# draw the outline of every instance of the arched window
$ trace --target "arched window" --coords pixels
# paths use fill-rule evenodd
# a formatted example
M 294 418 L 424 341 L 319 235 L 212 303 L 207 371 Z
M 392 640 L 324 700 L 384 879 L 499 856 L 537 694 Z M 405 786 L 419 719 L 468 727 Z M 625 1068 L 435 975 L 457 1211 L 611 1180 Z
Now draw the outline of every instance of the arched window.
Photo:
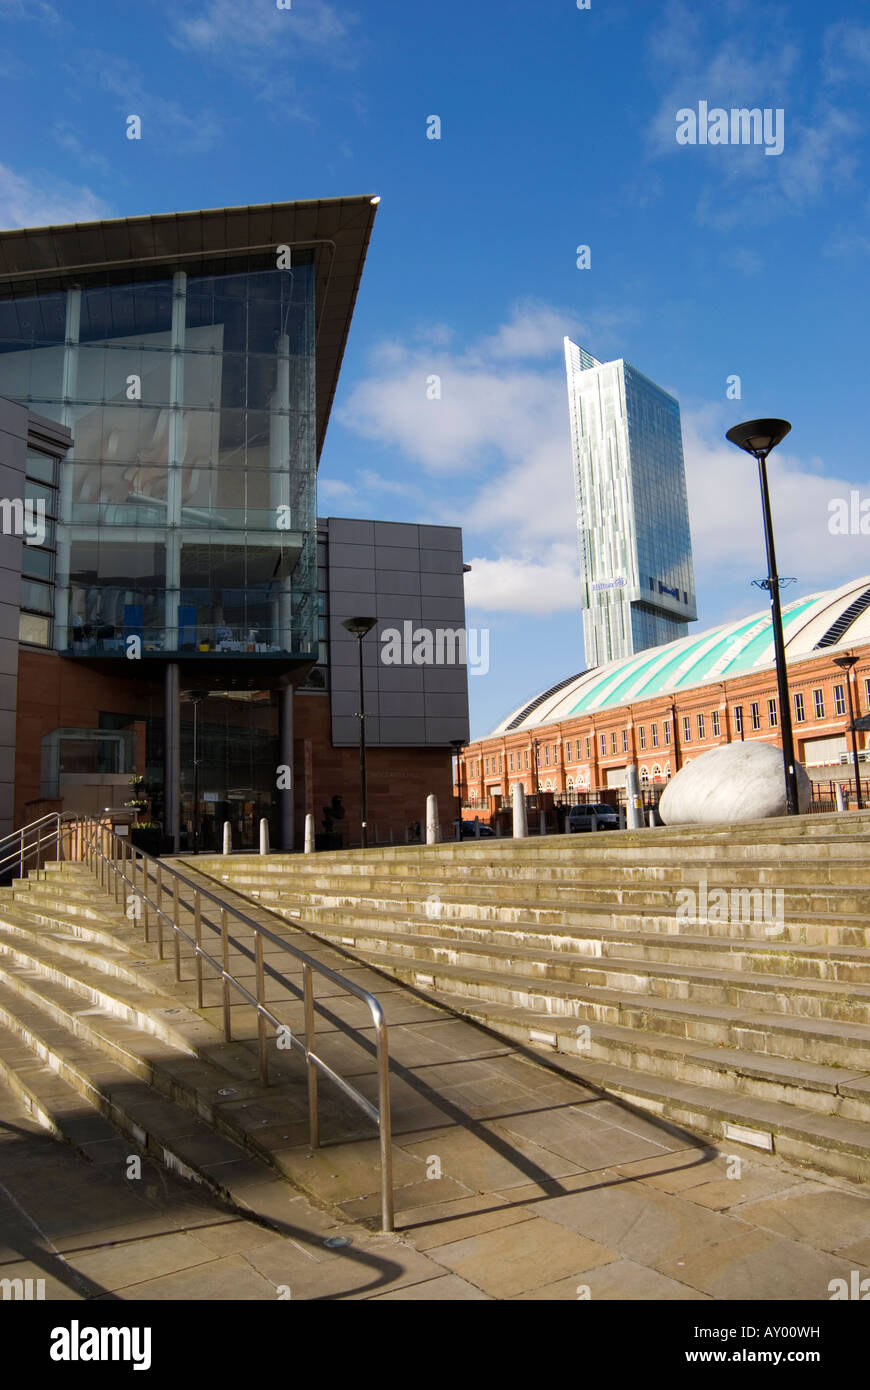
M 662 775 L 662 771 L 660 766 L 657 764 L 652 767 L 652 774 L 653 780 L 660 780 Z
M 544 791 L 553 791 L 553 782 L 548 778 L 544 784 Z
M 640 769 L 640 781 L 645 787 L 649 782 L 649 771 L 644 765 Z
M 566 781 L 566 789 L 569 793 L 574 791 L 574 778 L 569 776 Z

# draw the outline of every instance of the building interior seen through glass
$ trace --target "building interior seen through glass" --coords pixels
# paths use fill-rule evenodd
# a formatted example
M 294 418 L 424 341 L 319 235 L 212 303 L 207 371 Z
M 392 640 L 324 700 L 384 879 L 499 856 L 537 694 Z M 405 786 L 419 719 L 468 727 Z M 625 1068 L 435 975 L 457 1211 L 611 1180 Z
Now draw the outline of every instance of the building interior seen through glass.
M 54 584 L 54 646 L 71 654 L 126 655 L 129 637 L 139 637 L 143 652 L 285 652 L 303 656 L 316 652 L 314 266 L 302 259 L 287 271 L 249 256 L 220 276 L 172 272 L 146 283 L 113 284 L 84 277 L 78 286 L 0 302 L 0 392 L 69 427 L 74 446 L 59 470 L 53 574 L 38 577 Z

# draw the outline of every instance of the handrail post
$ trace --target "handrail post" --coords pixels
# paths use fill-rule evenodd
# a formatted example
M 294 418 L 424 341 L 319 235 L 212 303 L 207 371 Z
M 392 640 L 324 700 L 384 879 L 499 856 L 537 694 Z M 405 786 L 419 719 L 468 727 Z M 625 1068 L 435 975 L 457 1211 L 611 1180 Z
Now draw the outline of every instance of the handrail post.
M 194 895 L 194 932 L 196 947 L 195 957 L 196 969 L 196 1008 L 203 1009 L 203 979 L 202 958 L 200 953 L 202 944 L 201 901 L 201 893 L 197 890 Z
M 302 969 L 304 992 L 304 1008 L 306 1039 L 306 1056 L 309 1108 L 310 1145 L 313 1150 L 319 1147 L 319 1122 L 317 1069 L 311 1055 L 314 1051 L 315 1030 L 314 1001 L 311 965 L 303 963 Z
M 41 827 L 38 827 L 36 863 L 36 874 L 38 879 L 40 868 L 41 846 Z
M 260 1082 L 264 1087 L 268 1085 L 268 1070 L 266 1020 L 263 1010 L 265 1006 L 265 987 L 263 957 L 263 945 L 261 936 L 258 931 L 255 935 L 255 957 L 257 998 L 259 1007 L 257 1012 L 258 1028 L 258 1040 L 260 1071 Z
M 142 857 L 142 892 L 143 914 L 144 938 L 145 945 L 149 943 L 149 925 L 148 880 L 147 857 L 143 850 Z
M 392 1169 L 391 1119 L 389 1081 L 389 1060 L 387 1038 L 383 1018 L 380 1018 L 377 1029 L 377 1047 L 379 1082 L 378 1118 L 380 1151 L 382 1228 L 386 1233 L 394 1230 L 394 1203 Z
M 179 885 L 176 879 L 173 891 L 174 902 L 173 921 L 175 976 L 176 982 L 180 982 L 182 978 L 181 972 L 180 919 Z
M 221 928 L 223 969 L 224 973 L 222 981 L 223 1014 L 225 1041 L 232 1041 L 231 1023 L 230 986 L 227 978 L 229 971 L 229 937 L 227 908 L 221 907 Z
M 126 870 L 128 861 L 127 857 L 128 851 L 128 846 L 126 842 L 122 842 L 121 851 L 121 903 L 124 914 L 126 917 L 128 900 L 127 892 L 128 888 Z
M 156 894 L 158 946 L 158 960 L 163 961 L 163 924 L 162 901 L 162 864 L 158 861 L 156 869 Z

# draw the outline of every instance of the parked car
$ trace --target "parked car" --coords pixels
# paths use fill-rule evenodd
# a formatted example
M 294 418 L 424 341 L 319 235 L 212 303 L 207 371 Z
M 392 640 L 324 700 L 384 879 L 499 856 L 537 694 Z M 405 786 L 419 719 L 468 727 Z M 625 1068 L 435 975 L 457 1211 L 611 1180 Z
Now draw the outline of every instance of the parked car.
M 571 806 L 566 819 L 566 830 L 570 833 L 585 831 L 618 829 L 620 825 L 619 814 L 615 808 L 602 802 Z
M 462 839 L 472 839 L 477 838 L 476 831 L 475 822 L 466 820 L 459 822 L 454 822 L 454 833 L 456 832 L 457 824 L 460 828 L 460 835 Z M 488 825 L 481 823 L 479 829 L 481 838 L 487 838 L 494 837 L 494 830 Z

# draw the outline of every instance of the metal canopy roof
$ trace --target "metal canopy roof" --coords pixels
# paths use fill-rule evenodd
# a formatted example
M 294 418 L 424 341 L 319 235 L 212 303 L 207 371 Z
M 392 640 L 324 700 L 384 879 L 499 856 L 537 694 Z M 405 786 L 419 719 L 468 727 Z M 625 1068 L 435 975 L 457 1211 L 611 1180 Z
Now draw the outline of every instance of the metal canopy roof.
M 770 609 L 746 617 L 591 669 L 554 687 L 516 709 L 486 737 L 500 736 L 694 689 L 772 667 L 774 659 Z M 783 625 L 787 665 L 870 641 L 870 605 L 861 602 L 870 589 L 870 576 L 864 576 L 834 589 L 800 598 L 783 607 Z M 836 630 L 833 646 L 824 642 Z
M 377 206 L 371 194 L 354 197 L 234 207 L 4 231 L 0 231 L 0 298 L 37 294 L 68 287 L 89 274 L 134 272 L 139 280 L 144 269 L 221 273 L 214 264 L 222 259 L 273 252 L 283 243 L 296 250 L 311 249 L 315 262 L 317 452 L 320 457 Z

